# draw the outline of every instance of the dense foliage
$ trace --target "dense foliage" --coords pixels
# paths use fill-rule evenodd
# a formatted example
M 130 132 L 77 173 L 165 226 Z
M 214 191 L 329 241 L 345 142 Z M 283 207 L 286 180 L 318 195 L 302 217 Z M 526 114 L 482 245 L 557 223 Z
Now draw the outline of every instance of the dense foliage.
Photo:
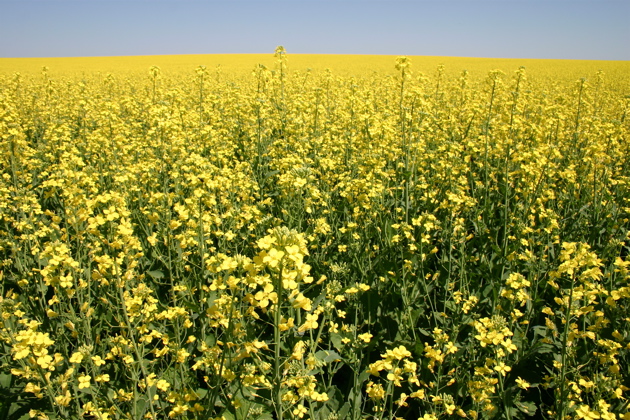
M 629 419 L 630 286 L 629 233 L 630 203 L 629 97 L 627 81 L 607 80 L 602 71 L 577 81 L 564 79 L 531 82 L 524 68 L 448 78 L 443 69 L 413 69 L 405 56 L 396 59 L 396 73 L 337 77 L 332 71 L 288 71 L 285 51 L 278 47 L 275 67 L 257 66 L 251 75 L 238 78 L 202 67 L 166 77 L 157 66 L 142 74 L 117 74 L 54 78 L 45 70 L 35 78 L 15 75 L 0 78 L 0 276 L 2 280 L 0 335 L 0 418 L 79 419 L 283 419 L 417 419 L 478 418 Z

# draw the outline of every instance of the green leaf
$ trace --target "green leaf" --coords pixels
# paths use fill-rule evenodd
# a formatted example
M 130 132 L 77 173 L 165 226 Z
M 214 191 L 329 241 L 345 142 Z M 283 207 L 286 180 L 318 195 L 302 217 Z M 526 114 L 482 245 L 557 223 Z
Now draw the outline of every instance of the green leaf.
M 226 418 L 257 420 L 273 420 L 269 406 L 264 403 L 270 401 L 266 401 L 255 394 L 252 394 L 249 389 L 245 388 L 243 389 L 238 389 L 234 394 L 234 399 L 238 399 L 241 405 L 237 410 L 231 407 L 226 412 L 224 415 L 230 414 Z M 260 413 L 253 416 L 251 413 Z
M 414 345 L 413 347 L 413 351 L 416 356 L 420 357 L 423 355 L 425 347 L 422 341 L 420 340 L 418 340 Z
M 208 393 L 208 389 L 202 388 L 196 388 L 198 389 L 194 392 L 198 395 L 199 399 L 203 399 L 207 394 Z
M 419 332 L 425 336 L 429 337 L 430 336 L 432 335 L 426 330 L 421 328 L 420 327 Z
M 338 387 L 333 385 L 327 390 L 328 399 L 322 408 L 321 414 L 327 417 L 327 413 L 324 411 L 335 413 L 339 412 L 339 406 L 341 402 L 345 400 L 345 398 L 342 394 Z
M 341 408 L 338 413 L 338 418 L 342 419 L 347 418 L 347 416 L 349 412 L 351 407 L 349 402 L 346 402 Z
M 547 333 L 547 328 L 546 326 L 542 326 L 538 325 L 533 327 L 534 335 L 534 336 L 538 335 L 542 337 L 546 337 Z
M 153 270 L 155 271 L 149 271 L 146 273 L 154 279 L 160 279 L 164 278 L 164 274 L 162 271 L 158 270 Z
M 1 373 L 0 376 L 0 386 L 3 388 L 10 388 L 11 385 L 12 375 L 4 373 Z
M 535 404 L 531 402 L 515 402 L 515 405 L 518 410 L 530 416 L 531 416 L 535 415 L 537 408 Z
M 482 293 L 484 298 L 486 298 L 494 292 L 494 285 L 491 283 L 485 287 Z
M 137 401 L 136 407 L 135 405 L 136 410 L 134 414 L 134 418 L 142 418 L 144 415 L 146 411 L 145 410 L 147 403 L 146 399 L 142 398 Z
M 531 350 L 535 353 L 541 354 L 552 353 L 554 350 L 554 346 L 550 344 L 542 343 L 538 343 L 540 344 L 533 346 L 535 347 Z
M 350 402 L 354 407 L 359 408 L 361 407 L 362 403 L 362 397 L 361 386 L 357 387 L 358 388 L 353 387 L 350 391 L 348 397 L 348 402 Z
M 341 355 L 334 351 L 329 351 L 321 350 L 315 353 L 315 355 L 316 359 L 325 364 L 332 363 L 330 362 L 338 361 L 342 359 Z
M 331 336 L 331 340 L 333 344 L 333 345 L 338 351 L 342 351 L 344 344 L 343 344 L 341 335 L 337 333 L 332 333 Z
M 362 371 L 357 380 L 357 384 L 361 384 L 367 380 L 369 378 L 370 374 L 368 371 Z

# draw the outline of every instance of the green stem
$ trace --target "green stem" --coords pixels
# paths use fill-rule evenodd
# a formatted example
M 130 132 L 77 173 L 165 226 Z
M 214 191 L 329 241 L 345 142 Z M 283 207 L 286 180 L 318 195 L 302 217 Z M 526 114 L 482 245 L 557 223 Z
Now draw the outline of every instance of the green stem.
M 567 390 L 565 385 L 566 369 L 567 348 L 568 334 L 570 326 L 571 306 L 572 306 L 573 292 L 574 289 L 572 281 L 566 312 L 565 310 L 565 323 L 562 342 L 561 362 L 560 391 L 560 397 L 558 401 L 560 405 L 560 413 L 558 417 L 559 420 L 563 420 L 565 416 L 565 410 L 566 406 L 565 401 Z
M 280 307 L 282 299 L 282 283 L 283 267 L 281 262 L 279 273 L 276 282 L 277 301 L 274 316 L 274 391 L 273 396 L 277 420 L 282 420 L 283 416 L 281 392 L 280 352 L 280 332 L 281 314 Z

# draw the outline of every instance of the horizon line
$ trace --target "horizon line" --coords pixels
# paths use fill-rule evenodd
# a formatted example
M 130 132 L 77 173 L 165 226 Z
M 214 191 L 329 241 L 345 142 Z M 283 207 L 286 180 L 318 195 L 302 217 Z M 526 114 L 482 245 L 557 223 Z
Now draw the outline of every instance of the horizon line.
M 508 57 L 486 56 L 470 56 L 448 55 L 431 55 L 409 54 L 380 54 L 344 53 L 287 53 L 288 58 L 293 55 L 345 56 L 368 56 L 399 57 L 403 56 L 410 57 L 427 57 L 434 58 L 438 57 L 451 58 L 486 59 L 517 60 L 551 60 L 574 61 L 611 61 L 630 62 L 630 60 L 618 59 L 592 59 L 570 58 L 546 58 L 524 57 Z M 121 58 L 144 57 L 192 56 L 208 56 L 231 55 L 252 55 L 273 56 L 273 53 L 193 53 L 191 54 L 130 54 L 116 55 L 72 56 L 47 56 L 11 57 L 0 57 L 0 60 L 5 59 L 76 59 L 99 58 Z

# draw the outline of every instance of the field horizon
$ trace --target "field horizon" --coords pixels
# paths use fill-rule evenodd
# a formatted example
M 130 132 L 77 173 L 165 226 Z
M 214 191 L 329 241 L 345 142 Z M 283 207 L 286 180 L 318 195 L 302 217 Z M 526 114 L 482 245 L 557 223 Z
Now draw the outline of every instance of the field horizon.
M 109 73 L 132 72 L 143 72 L 152 66 L 158 66 L 164 74 L 175 73 L 188 70 L 192 73 L 200 64 L 211 70 L 216 70 L 219 66 L 222 72 L 235 76 L 249 74 L 257 65 L 262 64 L 269 68 L 274 68 L 274 55 L 270 54 L 199 54 L 112 56 L 56 57 L 0 58 L 0 75 L 9 75 L 18 72 L 26 76 L 40 73 L 43 66 L 48 68 L 49 75 L 53 76 L 57 73 L 67 76 L 72 75 L 85 75 L 96 72 Z M 443 56 L 426 56 L 408 55 L 413 64 L 412 71 L 427 74 L 433 74 L 439 65 L 443 65 L 447 76 L 455 76 L 467 69 L 472 77 L 485 77 L 490 70 L 499 69 L 507 73 L 515 71 L 522 66 L 526 68 L 529 78 L 545 78 L 552 77 L 561 71 L 564 77 L 582 78 L 591 76 L 600 70 L 618 82 L 630 85 L 630 61 L 616 60 L 593 60 L 469 57 Z M 332 54 L 293 54 L 288 52 L 288 71 L 324 71 L 328 69 L 339 76 L 368 76 L 375 73 L 396 74 L 393 63 L 398 55 Z

